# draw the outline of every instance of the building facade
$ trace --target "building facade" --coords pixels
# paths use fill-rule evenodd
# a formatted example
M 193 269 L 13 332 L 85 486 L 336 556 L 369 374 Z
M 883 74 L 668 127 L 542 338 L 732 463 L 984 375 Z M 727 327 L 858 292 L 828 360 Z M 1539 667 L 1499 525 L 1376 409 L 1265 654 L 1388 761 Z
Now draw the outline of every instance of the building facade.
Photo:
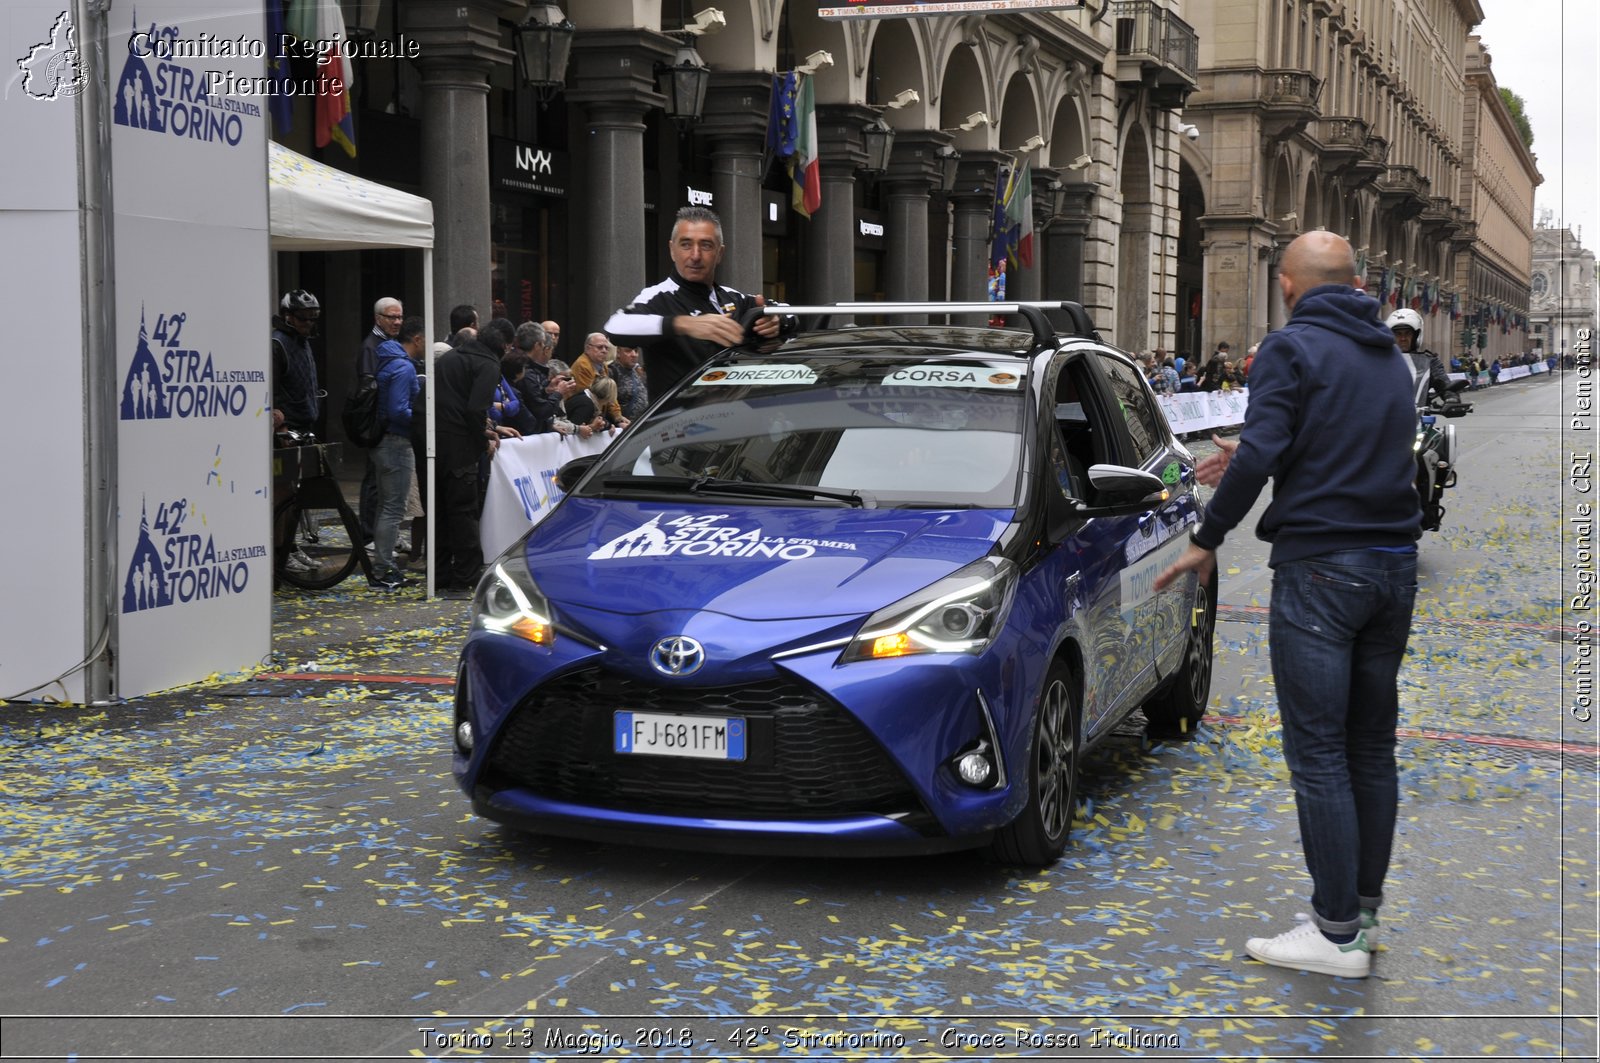
M 1468 38 L 1465 60 L 1467 91 L 1463 116 L 1463 157 L 1460 196 L 1470 220 L 1458 233 L 1454 280 L 1460 308 L 1452 307 L 1453 333 L 1432 337 L 1430 347 L 1442 354 L 1480 357 L 1489 361 L 1529 350 L 1529 298 L 1533 253 L 1534 190 L 1542 180 L 1535 158 L 1522 141 L 1491 70 L 1491 58 L 1478 36 Z
M 1197 85 L 1198 43 L 1193 29 L 1164 1 L 1114 0 L 1073 10 L 916 18 L 824 20 L 799 0 L 568 0 L 559 6 L 576 28 L 564 82 L 540 90 L 524 84 L 515 61 L 516 30 L 531 8 L 523 0 L 396 1 L 344 5 L 353 34 L 385 39 L 401 35 L 418 43 L 416 62 L 356 62 L 356 158 L 311 146 L 309 105 L 282 140 L 290 147 L 434 201 L 436 320 L 463 301 L 516 320 L 554 318 L 579 337 L 668 270 L 667 235 L 677 208 L 708 204 L 722 216 L 728 249 L 719 280 L 792 303 L 882 299 L 985 299 L 997 183 L 1004 167 L 1021 160 L 1033 166 L 1035 265 L 1009 274 L 1008 296 L 1082 301 L 1107 339 L 1134 350 L 1181 345 L 1184 320 L 1200 309 L 1199 214 L 1183 219 L 1181 107 Z M 280 256 L 279 287 L 302 284 L 324 297 L 329 390 L 339 394 L 375 298 L 421 290 L 404 258 L 379 252 L 348 261 L 320 255 Z M 821 208 L 809 219 L 792 209 L 788 174 L 766 145 L 773 74 L 794 69 L 820 51 L 833 58 L 813 73 L 823 192 Z M 668 118 L 660 71 L 688 43 L 712 71 L 702 114 L 692 121 Z M 893 150 L 880 170 L 869 157 L 867 131 L 881 121 L 894 131 Z M 712 5 L 724 14 L 720 32 L 690 36 L 685 22 Z M 907 106 L 888 107 L 908 89 L 918 98 Z
M 1569 227 L 1556 227 L 1551 224 L 1549 213 L 1545 212 L 1533 234 L 1531 293 L 1531 347 L 1548 355 L 1559 355 L 1576 351 L 1579 330 L 1589 329 L 1591 351 L 1594 332 L 1597 326 L 1596 255 L 1582 247 L 1578 235 Z
M 1212 0 L 1185 8 L 1200 37 L 1200 86 L 1184 113 L 1202 134 L 1181 156 L 1202 207 L 1204 308 L 1213 340 L 1252 343 L 1287 319 L 1275 275 L 1283 249 L 1299 233 L 1320 227 L 1348 237 L 1370 290 L 1391 308 L 1407 304 L 1437 319 L 1464 296 L 1456 278 L 1456 255 L 1473 241 L 1461 192 L 1464 152 L 1461 135 L 1466 86 L 1463 64 L 1468 32 L 1484 16 L 1476 0 Z

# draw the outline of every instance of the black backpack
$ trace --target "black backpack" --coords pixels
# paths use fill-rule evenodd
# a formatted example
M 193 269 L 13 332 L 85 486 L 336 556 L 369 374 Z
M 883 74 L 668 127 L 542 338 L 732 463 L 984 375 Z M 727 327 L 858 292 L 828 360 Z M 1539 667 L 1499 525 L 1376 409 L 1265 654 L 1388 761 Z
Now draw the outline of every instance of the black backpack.
M 380 410 L 380 399 L 378 382 L 375 376 L 363 376 L 355 390 L 346 397 L 341 413 L 341 418 L 348 440 L 364 448 L 374 448 L 381 442 L 385 432 Z

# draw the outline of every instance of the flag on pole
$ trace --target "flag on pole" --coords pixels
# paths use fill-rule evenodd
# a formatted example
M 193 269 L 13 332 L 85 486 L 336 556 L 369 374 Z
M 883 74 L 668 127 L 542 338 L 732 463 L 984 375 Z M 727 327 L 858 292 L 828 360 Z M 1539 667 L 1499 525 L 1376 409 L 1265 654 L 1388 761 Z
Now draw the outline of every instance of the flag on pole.
M 793 118 L 798 84 L 797 75 L 792 71 L 774 75 L 769 106 L 769 119 L 766 137 L 766 146 L 776 157 L 787 160 L 795 153 L 797 132 Z
M 1023 268 L 1032 268 L 1034 236 L 1033 226 L 1034 206 L 1030 167 L 1025 164 L 1020 167 L 1020 178 L 1013 170 L 1014 186 L 1010 192 L 1005 211 L 1007 219 L 1013 257 Z
M 315 143 L 317 147 L 326 147 L 330 141 L 337 143 L 351 159 L 357 156 L 349 91 L 353 83 L 353 67 L 349 58 L 338 51 L 333 41 L 344 39 L 346 31 L 338 0 L 319 0 L 316 11 L 316 41 L 323 42 L 317 61 L 318 76 L 315 109 Z
M 814 93 L 811 76 L 797 74 L 798 84 L 794 109 L 795 139 L 795 153 L 790 157 L 789 170 L 794 186 L 792 194 L 792 207 L 808 219 L 821 207 L 821 193 L 818 142 L 815 117 Z
M 1014 184 L 1015 170 L 1006 170 L 997 174 L 992 221 L 992 236 L 991 265 L 1004 265 L 1014 254 L 1012 226 L 1007 211 Z
M 273 132 L 280 140 L 290 134 L 292 129 L 293 99 L 287 92 L 289 77 L 289 59 L 284 53 L 284 25 L 282 0 L 267 0 L 267 19 L 268 51 L 266 62 L 268 77 L 272 92 L 269 98 L 269 105 Z

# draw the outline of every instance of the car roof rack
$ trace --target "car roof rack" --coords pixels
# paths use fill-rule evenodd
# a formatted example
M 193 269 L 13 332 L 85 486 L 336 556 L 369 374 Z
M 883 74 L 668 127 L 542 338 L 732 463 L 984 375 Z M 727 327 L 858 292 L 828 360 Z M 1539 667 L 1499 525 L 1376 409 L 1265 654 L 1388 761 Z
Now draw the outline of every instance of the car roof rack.
M 1044 312 L 1049 311 L 1063 313 L 1067 322 L 1067 335 L 1101 341 L 1083 305 L 1069 301 L 935 302 L 844 302 L 831 304 L 799 305 L 768 304 L 745 312 L 739 320 L 748 329 L 758 317 L 776 315 L 812 315 L 817 317 L 816 329 L 827 329 L 833 315 L 868 314 L 885 317 L 900 317 L 934 315 L 1015 314 L 1020 316 L 1029 324 L 1036 345 L 1043 346 L 1057 339 L 1060 334 Z

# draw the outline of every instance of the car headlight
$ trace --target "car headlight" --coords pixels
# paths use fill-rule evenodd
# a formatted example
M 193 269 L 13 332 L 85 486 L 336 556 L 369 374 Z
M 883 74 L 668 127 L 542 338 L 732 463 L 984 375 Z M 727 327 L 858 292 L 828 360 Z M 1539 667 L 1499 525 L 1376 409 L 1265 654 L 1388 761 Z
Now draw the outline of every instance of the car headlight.
M 555 634 L 552 612 L 547 599 L 538 588 L 528 569 L 522 552 L 519 548 L 502 555 L 480 581 L 471 604 L 471 623 L 475 629 L 516 636 L 546 647 L 553 645 Z
M 840 656 L 841 663 L 932 653 L 979 653 L 989 645 L 1004 623 L 1017 583 L 1018 571 L 1014 563 L 1004 558 L 986 557 L 873 614 Z

